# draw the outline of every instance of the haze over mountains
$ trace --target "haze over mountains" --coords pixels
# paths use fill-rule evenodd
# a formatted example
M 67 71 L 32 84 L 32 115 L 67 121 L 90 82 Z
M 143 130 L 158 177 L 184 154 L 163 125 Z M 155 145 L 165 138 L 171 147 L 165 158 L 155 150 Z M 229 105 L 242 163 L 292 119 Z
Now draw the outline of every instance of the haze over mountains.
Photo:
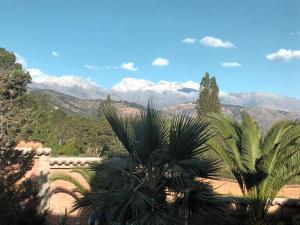
M 51 90 L 81 99 L 105 99 L 108 94 L 110 94 L 112 99 L 118 101 L 126 101 L 146 106 L 149 99 L 152 99 L 159 108 L 173 107 L 185 103 L 195 102 L 198 97 L 199 84 L 192 81 L 188 81 L 183 83 L 178 82 L 160 81 L 156 83 L 148 80 L 129 78 L 123 79 L 110 90 L 105 89 L 91 81 L 77 77 L 47 77 L 46 78 L 37 80 L 33 79 L 33 83 L 29 86 L 33 89 L 42 89 Z M 273 110 L 278 110 L 290 112 L 300 112 L 300 100 L 295 98 L 279 95 L 259 92 L 243 93 L 227 93 L 220 91 L 220 99 L 222 104 L 244 106 L 242 107 L 259 108 L 265 108 Z

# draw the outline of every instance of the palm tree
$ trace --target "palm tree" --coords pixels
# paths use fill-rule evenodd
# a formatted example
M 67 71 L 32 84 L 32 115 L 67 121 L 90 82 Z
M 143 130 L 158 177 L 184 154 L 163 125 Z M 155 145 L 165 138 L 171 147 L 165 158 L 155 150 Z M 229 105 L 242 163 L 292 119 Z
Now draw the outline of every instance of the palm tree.
M 283 121 L 275 123 L 266 133 L 263 137 L 261 134 L 258 125 L 247 113 L 241 111 L 241 124 L 225 116 L 215 115 L 209 117 L 213 131 L 215 132 L 215 136 L 209 142 L 212 149 L 217 153 L 227 166 L 237 181 L 243 194 L 249 203 L 249 224 L 254 225 L 263 225 L 267 223 L 267 213 L 270 206 L 276 195 L 283 186 L 300 174 L 300 124 L 292 121 Z
M 185 115 L 175 117 L 169 122 L 160 111 L 156 110 L 151 103 L 140 114 L 133 116 L 121 116 L 111 104 L 107 103 L 104 108 L 104 113 L 116 135 L 126 150 L 126 155 L 105 160 L 100 163 L 93 163 L 90 167 L 94 174 L 90 182 L 91 188 L 76 203 L 75 209 L 86 207 L 106 215 L 111 224 L 156 225 L 188 224 L 189 217 L 193 214 L 222 216 L 228 218 L 223 210 L 222 203 L 207 183 L 199 182 L 197 178 L 214 176 L 218 166 L 216 161 L 209 160 L 204 156 L 208 149 L 207 142 L 211 137 L 207 123 Z

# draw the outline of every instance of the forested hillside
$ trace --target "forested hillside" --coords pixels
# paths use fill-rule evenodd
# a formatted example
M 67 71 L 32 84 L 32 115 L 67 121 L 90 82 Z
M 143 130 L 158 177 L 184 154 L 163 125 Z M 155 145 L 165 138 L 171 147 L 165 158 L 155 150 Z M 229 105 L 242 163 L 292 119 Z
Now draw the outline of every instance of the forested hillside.
M 87 156 L 110 155 L 121 150 L 121 146 L 118 142 L 110 127 L 105 119 L 102 115 L 97 115 L 95 110 L 90 113 L 85 113 L 82 109 L 77 112 L 72 109 L 77 107 L 72 102 L 67 100 L 69 97 L 65 95 L 61 98 L 56 98 L 54 94 L 49 99 L 49 95 L 40 93 L 31 93 L 33 101 L 33 105 L 34 117 L 31 123 L 32 128 L 30 133 L 28 139 L 43 142 L 46 147 L 52 147 L 52 155 L 83 155 Z M 95 102 L 93 107 L 99 107 L 100 102 Z M 66 105 L 74 107 L 70 110 Z M 61 105 L 56 106 L 57 102 Z M 85 107 L 80 108 L 84 109 Z
M 97 118 L 97 111 L 99 106 L 104 100 L 82 99 L 61 93 L 51 90 L 29 89 L 29 93 L 30 92 L 34 99 L 38 99 L 43 96 L 48 105 L 62 110 L 69 115 L 80 115 L 84 117 L 91 118 Z M 129 114 L 135 112 L 140 109 L 144 107 L 136 103 L 132 103 L 125 101 L 113 101 L 115 105 L 122 113 Z
M 47 90 L 31 90 L 30 93 L 35 103 L 34 105 L 35 117 L 32 122 L 33 128 L 29 136 L 29 140 L 35 140 L 43 142 L 45 146 L 52 148 L 52 155 L 80 155 L 93 156 L 101 154 L 110 155 L 120 151 L 121 147 L 106 120 L 98 115 L 97 111 L 103 100 L 87 100 L 78 98 L 53 91 Z M 222 111 L 226 114 L 236 119 L 240 119 L 240 111 L 248 111 L 258 121 L 262 129 L 265 130 L 270 127 L 273 123 L 280 120 L 299 119 L 300 113 L 294 112 L 286 112 L 277 110 L 273 110 L 265 108 L 250 108 L 234 105 L 226 105 L 222 104 Z M 196 113 L 196 103 L 180 104 L 175 107 L 167 107 L 162 110 L 167 116 L 171 116 L 175 114 L 188 113 Z M 114 104 L 122 114 L 133 114 L 143 107 L 135 103 L 121 102 L 114 102 Z

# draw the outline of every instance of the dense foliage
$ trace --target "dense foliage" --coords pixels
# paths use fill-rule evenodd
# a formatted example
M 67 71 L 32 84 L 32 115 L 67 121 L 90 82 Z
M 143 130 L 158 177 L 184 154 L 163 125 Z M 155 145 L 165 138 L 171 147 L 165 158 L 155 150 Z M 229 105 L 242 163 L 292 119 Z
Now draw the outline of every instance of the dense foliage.
M 297 176 L 300 176 L 300 123 L 289 121 L 282 121 L 275 124 L 268 130 L 264 136 L 261 135 L 258 125 L 248 114 L 242 111 L 242 121 L 239 123 L 225 116 L 211 116 L 210 119 L 212 127 L 216 135 L 210 141 L 211 148 L 216 152 L 229 168 L 239 185 L 241 190 L 249 204 L 249 225 L 263 225 L 267 224 L 268 215 L 267 213 L 276 195 L 283 186 Z
M 34 109 L 34 118 L 31 125 L 32 131 L 28 139 L 43 142 L 46 147 L 51 147 L 53 155 L 66 155 L 73 156 L 77 155 L 96 156 L 102 155 L 110 156 L 123 150 L 122 148 L 108 123 L 102 114 L 99 108 L 99 116 L 96 118 L 88 118 L 77 115 L 69 115 L 59 108 L 48 105 L 47 96 L 38 94 L 40 95 L 33 95 L 33 99 L 35 100 Z
M 107 219 L 113 224 L 155 225 L 160 224 L 169 225 L 186 223 L 192 214 L 225 216 L 221 203 L 209 185 L 198 180 L 201 177 L 209 177 L 214 176 L 217 168 L 216 162 L 206 159 L 205 154 L 208 149 L 205 144 L 211 137 L 208 131 L 208 124 L 188 116 L 175 116 L 169 125 L 161 112 L 155 110 L 151 104 L 138 115 L 131 117 L 122 117 L 111 104 L 106 104 L 104 113 L 114 131 L 126 150 L 126 155 L 106 160 L 100 163 L 95 163 L 90 166 L 94 174 L 90 182 L 91 189 L 85 193 L 83 198 L 77 201 L 78 208 L 87 206 L 99 213 L 99 215 L 107 215 Z
M 39 211 L 41 200 L 39 194 L 39 184 L 37 179 L 33 178 L 25 178 L 25 174 L 32 168 L 34 154 L 31 152 L 25 153 L 14 148 L 18 137 L 22 137 L 27 136 L 28 127 L 31 111 L 28 104 L 30 103 L 29 99 L 26 93 L 26 86 L 31 80 L 29 74 L 23 71 L 21 65 L 16 63 L 16 59 L 14 54 L 6 51 L 5 49 L 0 49 L 0 212 L 0 225 L 27 225 L 44 224 L 44 217 Z
M 206 115 L 209 113 L 221 113 L 222 107 L 221 109 L 221 104 L 219 98 L 219 90 L 215 77 L 211 77 L 207 72 L 200 83 L 199 97 L 197 101 L 197 111 L 198 115 L 201 119 L 201 117 Z

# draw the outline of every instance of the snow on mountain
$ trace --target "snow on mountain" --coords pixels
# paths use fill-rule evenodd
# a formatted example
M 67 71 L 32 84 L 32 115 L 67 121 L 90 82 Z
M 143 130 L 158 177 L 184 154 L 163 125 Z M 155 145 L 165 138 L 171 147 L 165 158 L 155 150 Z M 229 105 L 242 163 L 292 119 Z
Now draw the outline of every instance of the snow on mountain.
M 155 83 L 149 80 L 139 79 L 129 78 L 125 78 L 122 80 L 112 88 L 114 91 L 123 92 L 131 91 L 146 90 L 146 89 L 149 90 Z
M 180 91 L 182 89 L 191 89 L 191 91 L 197 91 L 199 88 L 199 84 L 196 83 L 192 81 L 188 81 L 184 83 L 176 82 L 171 82 L 162 80 L 156 83 L 149 80 L 130 78 L 125 78 L 122 80 L 112 88 L 115 91 L 121 92 L 138 91 L 154 91 L 159 93 L 170 92 Z
M 274 110 L 290 111 L 300 111 L 300 100 L 295 98 L 290 97 L 276 94 L 259 92 L 251 92 L 249 93 L 225 93 L 227 94 L 220 95 L 220 99 L 223 104 L 227 104 L 238 105 L 252 108 L 255 107 L 262 107 Z
M 107 94 L 101 87 L 90 79 L 77 76 L 73 75 L 69 75 L 59 76 L 49 75 L 40 70 L 41 69 L 32 68 L 28 70 L 32 78 L 32 83 L 28 86 L 33 89 L 46 89 L 55 91 L 66 94 L 72 96 L 84 99 L 93 99 L 106 98 Z
M 100 86 L 96 84 L 96 83 L 89 79 L 84 78 L 79 76 L 72 75 L 56 76 L 46 74 L 42 71 L 39 69 L 35 68 L 34 68 L 27 69 L 31 76 L 33 81 L 37 83 L 49 84 L 53 85 L 54 84 L 69 87 L 78 86 L 82 88 L 87 89 L 96 87 L 100 87 Z
M 89 79 L 71 75 L 61 76 L 54 76 L 43 73 L 40 69 L 28 69 L 33 79 L 33 83 L 29 87 L 33 89 L 46 89 L 51 90 L 79 98 L 86 99 L 105 99 L 109 93 L 113 100 L 132 102 L 146 106 L 149 100 L 153 100 L 157 107 L 164 108 L 178 105 L 184 103 L 195 102 L 198 97 L 199 84 L 192 81 L 188 81 L 183 83 L 165 81 L 153 82 L 149 80 L 130 78 L 123 79 L 110 90 L 104 90 L 97 84 Z M 262 107 L 275 110 L 290 111 L 300 111 L 300 101 L 299 99 L 273 94 L 257 92 L 245 93 L 228 93 L 220 91 L 220 99 L 223 104 L 239 105 L 246 107 Z

